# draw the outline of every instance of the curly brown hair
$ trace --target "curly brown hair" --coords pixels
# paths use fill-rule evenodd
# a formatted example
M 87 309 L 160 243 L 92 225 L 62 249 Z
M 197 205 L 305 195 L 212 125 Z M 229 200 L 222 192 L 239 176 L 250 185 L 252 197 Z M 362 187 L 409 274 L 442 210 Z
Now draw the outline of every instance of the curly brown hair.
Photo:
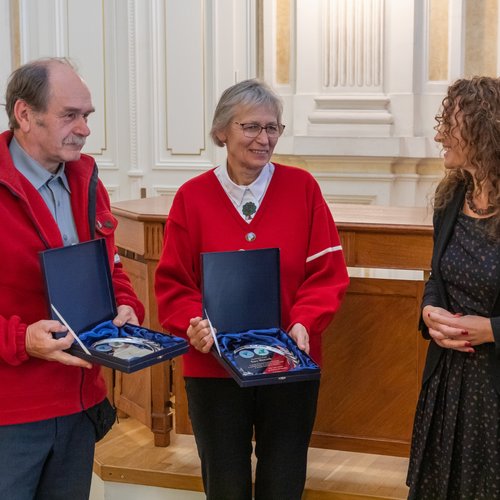
M 454 130 L 459 127 L 463 142 L 462 147 L 467 150 L 467 158 L 469 165 L 474 167 L 473 179 L 470 173 L 463 168 L 447 170 L 435 193 L 434 206 L 435 210 L 443 209 L 450 201 L 459 184 L 474 182 L 479 191 L 482 186 L 487 186 L 489 204 L 493 206 L 496 214 L 488 219 L 488 233 L 496 240 L 500 240 L 500 219 L 499 215 L 500 201 L 500 185 L 499 181 L 500 165 L 500 78 L 482 77 L 474 77 L 470 79 L 459 79 L 449 86 L 447 94 L 442 103 L 441 113 L 436 115 L 437 124 L 434 128 L 443 134 L 451 137 Z

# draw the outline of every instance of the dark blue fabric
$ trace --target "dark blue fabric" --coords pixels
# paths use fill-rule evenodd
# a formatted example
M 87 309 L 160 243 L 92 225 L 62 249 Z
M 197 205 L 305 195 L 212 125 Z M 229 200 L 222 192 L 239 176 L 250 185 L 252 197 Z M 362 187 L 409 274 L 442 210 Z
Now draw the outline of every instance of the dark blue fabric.
M 132 337 L 144 339 L 156 342 L 165 348 L 170 348 L 176 344 L 181 344 L 186 341 L 181 338 L 162 334 L 143 327 L 132 325 L 127 323 L 121 327 L 114 325 L 112 321 L 106 321 L 97 325 L 91 330 L 80 333 L 79 337 L 86 346 L 88 347 L 97 341 L 109 338 L 115 338 Z
M 294 341 L 283 330 L 276 328 L 262 330 L 251 330 L 241 333 L 221 333 L 217 334 L 217 338 L 221 352 L 223 352 L 227 360 L 236 366 L 234 362 L 234 351 L 240 347 L 249 344 L 256 344 L 282 347 L 287 349 L 291 352 L 298 358 L 299 362 L 298 366 L 290 370 L 290 372 L 299 371 L 318 370 L 318 365 L 296 345 Z
M 23 424 L 0 426 L 0 498 L 10 500 L 88 500 L 90 491 L 95 443 L 95 428 L 84 412 L 72 415 Z

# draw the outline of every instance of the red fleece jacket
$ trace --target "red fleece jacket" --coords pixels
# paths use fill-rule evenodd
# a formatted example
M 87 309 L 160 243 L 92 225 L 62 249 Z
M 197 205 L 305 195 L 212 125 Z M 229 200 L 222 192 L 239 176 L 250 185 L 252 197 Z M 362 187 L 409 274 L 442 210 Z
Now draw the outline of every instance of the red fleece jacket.
M 25 349 L 25 337 L 27 325 L 50 317 L 46 302 L 44 286 L 38 253 L 50 248 L 63 247 L 63 242 L 58 227 L 43 199 L 32 185 L 14 166 L 8 148 L 12 136 L 11 132 L 4 132 L 0 137 L 0 260 L 2 267 L 0 284 L 0 425 L 31 422 L 75 413 L 94 405 L 103 400 L 107 391 L 98 364 L 90 370 L 29 357 Z M 138 300 L 120 263 L 114 263 L 115 252 L 114 235 L 116 220 L 111 214 L 108 194 L 102 183 L 98 180 L 96 191 L 96 237 L 102 237 L 106 240 L 117 305 L 127 304 L 133 307 L 142 322 L 144 315 L 143 306 Z M 97 168 L 92 157 L 82 155 L 79 161 L 66 163 L 65 170 L 71 192 L 71 204 L 80 242 L 87 241 L 91 238 L 88 213 L 89 205 L 89 188 L 97 173 Z
M 228 197 L 212 170 L 185 183 L 177 192 L 167 220 L 163 252 L 156 273 L 155 286 L 160 322 L 171 333 L 185 337 L 190 317 L 202 316 L 200 252 L 243 250 L 276 247 L 280 248 L 281 302 L 281 326 L 287 331 L 296 323 L 304 324 L 309 334 L 311 355 L 318 364 L 321 360 L 321 335 L 339 307 L 349 281 L 337 231 L 329 209 L 314 178 L 306 170 L 275 164 L 275 171 L 259 209 L 250 224 L 243 220 Z M 184 375 L 197 377 L 225 377 L 229 376 L 212 355 L 205 355 L 192 348 L 184 356 Z M 245 235 L 250 232 L 256 233 L 255 241 L 247 241 Z

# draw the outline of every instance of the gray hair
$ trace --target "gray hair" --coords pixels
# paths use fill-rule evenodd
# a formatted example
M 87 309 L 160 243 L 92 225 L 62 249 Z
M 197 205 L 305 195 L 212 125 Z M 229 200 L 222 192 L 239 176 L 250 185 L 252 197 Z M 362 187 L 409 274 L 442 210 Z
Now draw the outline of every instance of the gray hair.
M 50 72 L 50 66 L 54 64 L 63 64 L 67 65 L 76 71 L 74 65 L 66 58 L 53 57 L 49 58 L 38 59 L 27 63 L 19 67 L 10 75 L 6 92 L 6 104 L 5 106 L 9 122 L 9 127 L 12 131 L 20 127 L 15 117 L 14 111 L 15 103 L 19 100 L 24 100 L 35 112 L 44 112 L 47 110 L 50 96 L 50 84 L 49 80 Z
M 234 118 L 237 106 L 246 106 L 250 107 L 259 106 L 267 106 L 275 110 L 278 123 L 281 123 L 283 107 L 281 99 L 267 83 L 257 79 L 249 79 L 238 83 L 226 89 L 222 94 L 215 110 L 210 135 L 215 144 L 222 147 L 224 145 L 218 138 L 216 134 L 226 129 L 230 125 Z

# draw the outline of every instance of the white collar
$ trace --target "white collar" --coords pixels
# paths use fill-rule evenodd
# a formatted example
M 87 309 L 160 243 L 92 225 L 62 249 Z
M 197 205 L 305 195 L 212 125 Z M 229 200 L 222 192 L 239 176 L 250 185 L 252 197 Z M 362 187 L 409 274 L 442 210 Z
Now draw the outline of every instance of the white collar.
M 230 179 L 227 168 L 227 162 L 225 164 L 217 167 L 214 172 L 225 191 L 238 208 L 241 204 L 246 190 L 249 190 L 256 201 L 260 203 L 266 191 L 268 185 L 274 172 L 274 166 L 270 161 L 264 166 L 256 180 L 249 185 L 244 186 L 238 185 Z

